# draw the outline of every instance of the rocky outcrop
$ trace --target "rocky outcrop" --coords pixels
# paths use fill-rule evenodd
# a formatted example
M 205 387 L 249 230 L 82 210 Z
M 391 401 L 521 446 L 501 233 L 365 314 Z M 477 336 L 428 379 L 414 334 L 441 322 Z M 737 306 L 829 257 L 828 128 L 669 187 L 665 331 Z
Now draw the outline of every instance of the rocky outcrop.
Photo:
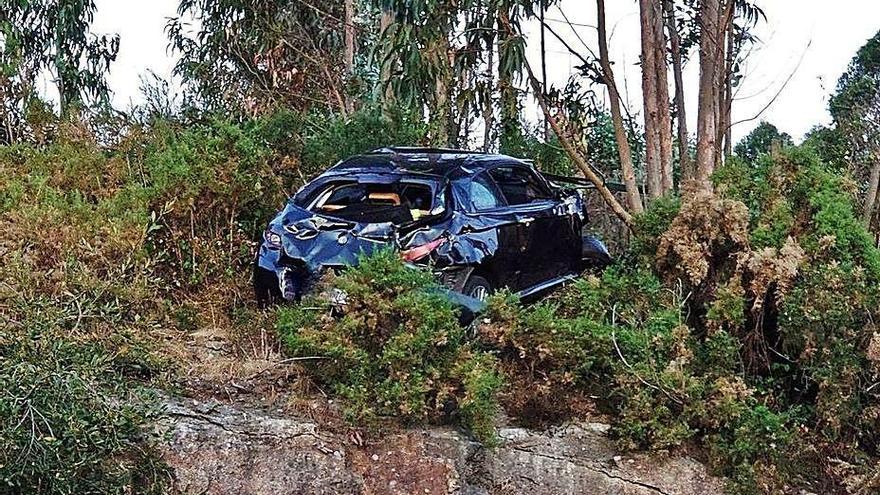
M 571 425 L 541 433 L 513 427 L 500 430 L 500 445 L 487 450 L 453 429 L 439 428 L 411 430 L 364 442 L 358 435 L 333 434 L 314 423 L 267 412 L 261 409 L 184 400 L 169 401 L 166 418 L 159 424 L 165 439 L 164 458 L 175 471 L 177 488 L 186 493 L 235 495 L 292 494 L 524 494 L 534 495 L 553 494 L 690 495 L 723 493 L 721 481 L 707 475 L 703 466 L 689 458 L 675 457 L 619 456 L 606 436 L 607 426 L 599 424 Z

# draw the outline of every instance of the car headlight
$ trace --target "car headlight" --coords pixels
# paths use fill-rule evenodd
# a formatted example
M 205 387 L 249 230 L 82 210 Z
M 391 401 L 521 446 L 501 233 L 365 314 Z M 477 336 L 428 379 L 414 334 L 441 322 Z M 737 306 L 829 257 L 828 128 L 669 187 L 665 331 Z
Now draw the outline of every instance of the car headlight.
M 267 229 L 264 233 L 264 239 L 269 246 L 273 248 L 277 249 L 281 247 L 281 235 L 277 233 Z

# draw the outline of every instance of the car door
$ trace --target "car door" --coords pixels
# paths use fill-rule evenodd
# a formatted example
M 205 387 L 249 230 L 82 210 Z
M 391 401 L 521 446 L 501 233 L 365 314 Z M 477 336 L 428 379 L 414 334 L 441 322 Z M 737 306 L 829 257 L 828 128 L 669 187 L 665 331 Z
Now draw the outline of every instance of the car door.
M 529 234 L 525 224 L 517 221 L 516 215 L 512 215 L 500 190 L 491 178 L 485 171 L 473 177 L 468 183 L 466 192 L 467 202 L 466 209 L 469 215 L 476 220 L 475 225 L 484 225 L 487 232 L 491 232 L 497 244 L 491 259 L 486 261 L 492 266 L 486 266 L 493 274 L 498 287 L 507 287 L 517 291 L 522 285 L 521 277 L 525 268 L 524 255 L 528 245 Z M 470 228 L 479 228 L 472 225 Z
M 525 244 L 520 247 L 520 259 L 516 263 L 521 269 L 518 288 L 521 290 L 541 283 L 572 271 L 571 261 L 579 255 L 579 240 L 573 239 L 571 220 L 549 186 L 535 172 L 525 165 L 505 165 L 491 169 L 489 174 L 504 196 L 507 207 L 516 217 L 523 230 L 523 240 Z

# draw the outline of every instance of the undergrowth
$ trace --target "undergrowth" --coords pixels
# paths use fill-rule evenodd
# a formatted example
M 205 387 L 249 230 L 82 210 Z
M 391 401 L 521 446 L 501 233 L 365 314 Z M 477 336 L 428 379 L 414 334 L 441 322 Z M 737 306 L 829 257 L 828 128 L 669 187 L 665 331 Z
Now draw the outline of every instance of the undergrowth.
M 167 487 L 170 476 L 160 460 L 148 431 L 161 408 L 159 398 L 147 390 L 165 387 L 176 388 L 188 379 L 208 379 L 252 361 L 276 358 L 278 350 L 273 338 L 274 313 L 259 310 L 251 301 L 249 273 L 257 240 L 266 222 L 296 186 L 331 163 L 322 162 L 339 149 L 331 142 L 368 127 L 385 127 L 384 133 L 360 139 L 359 145 L 377 147 L 398 136 L 416 136 L 419 130 L 405 123 L 387 123 L 375 112 L 355 120 L 356 126 L 343 119 L 319 119 L 281 112 L 266 117 L 242 122 L 211 118 L 187 124 L 158 120 L 147 126 L 131 123 L 110 142 L 100 142 L 83 122 L 55 120 L 52 136 L 34 143 L 0 147 L 0 330 L 0 493 L 159 493 Z M 220 335 L 230 344 L 220 353 L 205 356 L 204 346 L 190 345 L 201 332 Z M 480 401 L 472 367 L 459 371 Z
M 792 148 L 775 157 L 764 156 L 754 165 L 733 160 L 716 174 L 716 194 L 686 190 L 682 200 L 659 200 L 638 221 L 632 252 L 601 276 L 583 279 L 548 301 L 525 309 L 504 293 L 490 300 L 487 323 L 480 328 L 481 342 L 497 353 L 502 367 L 517 385 L 509 409 L 535 417 L 556 420 L 574 415 L 585 390 L 600 400 L 599 406 L 612 415 L 612 433 L 622 448 L 664 450 L 698 444 L 714 472 L 726 476 L 734 493 L 780 493 L 802 485 L 824 493 L 868 493 L 878 488 L 877 430 L 880 407 L 880 393 L 875 385 L 880 379 L 880 337 L 875 324 L 880 306 L 878 251 L 871 236 L 854 215 L 852 189 L 844 178 L 828 169 L 807 150 Z
M 800 485 L 819 493 L 869 493 L 878 489 L 880 429 L 880 253 L 853 211 L 854 185 L 805 149 L 795 148 L 745 164 L 732 159 L 716 173 L 714 193 L 685 190 L 681 198 L 660 198 L 638 219 L 630 252 L 600 276 L 587 276 L 539 304 L 524 306 L 506 291 L 494 295 L 475 330 L 460 326 L 457 312 L 426 273 L 406 268 L 392 252 L 382 252 L 331 280 L 346 296 L 345 304 L 331 304 L 318 293 L 297 306 L 262 312 L 251 302 L 248 273 L 263 224 L 295 186 L 343 155 L 391 143 L 417 143 L 424 132 L 403 115 L 389 120 L 370 110 L 362 115 L 329 121 L 286 113 L 246 122 L 210 120 L 185 126 L 164 121 L 133 128 L 110 147 L 77 125 L 61 124 L 51 143 L 0 147 L 0 478 L 11 493 L 158 493 L 170 478 L 146 432 L 159 409 L 149 390 L 206 370 L 211 360 L 190 359 L 180 341 L 206 330 L 223 332 L 235 362 L 270 357 L 280 349 L 306 366 L 314 382 L 340 398 L 348 418 L 355 422 L 457 423 L 491 445 L 500 406 L 519 423 L 548 424 L 599 413 L 611 418 L 613 438 L 625 449 L 667 450 L 691 447 L 739 493 L 778 493 Z M 280 342 L 268 343 L 254 328 L 276 328 Z
M 346 295 L 344 303 L 333 305 L 322 295 L 308 297 L 299 306 L 282 308 L 279 313 L 279 332 L 290 355 L 309 360 L 315 381 L 330 386 L 343 400 L 349 420 L 370 423 L 384 417 L 396 417 L 408 422 L 457 420 L 482 441 L 490 442 L 494 439 L 495 393 L 502 383 L 493 357 L 474 347 L 468 340 L 465 329 L 459 324 L 457 310 L 438 289 L 429 273 L 405 266 L 392 251 L 384 251 L 361 259 L 358 267 L 347 271 L 333 280 L 332 286 Z

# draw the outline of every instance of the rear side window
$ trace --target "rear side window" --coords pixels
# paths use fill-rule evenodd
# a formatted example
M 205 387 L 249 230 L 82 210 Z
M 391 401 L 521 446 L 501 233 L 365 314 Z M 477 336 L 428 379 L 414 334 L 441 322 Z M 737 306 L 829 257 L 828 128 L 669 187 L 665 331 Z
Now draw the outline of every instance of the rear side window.
M 477 176 L 470 182 L 469 189 L 469 198 L 471 203 L 471 207 L 474 211 L 485 210 L 501 207 L 505 204 L 498 189 L 485 173 Z
M 526 168 L 518 167 L 500 167 L 490 171 L 489 174 L 500 189 L 504 197 L 509 205 L 514 205 L 527 204 L 537 200 L 543 200 L 552 199 L 552 196 L 544 184 L 540 181 L 536 175 Z

